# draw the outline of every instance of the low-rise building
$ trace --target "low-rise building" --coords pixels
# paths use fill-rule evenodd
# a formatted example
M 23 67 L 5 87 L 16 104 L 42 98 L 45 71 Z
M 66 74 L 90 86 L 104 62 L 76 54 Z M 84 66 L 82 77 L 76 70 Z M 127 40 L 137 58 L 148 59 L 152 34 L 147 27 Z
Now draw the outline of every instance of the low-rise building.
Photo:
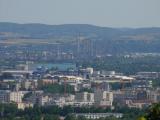
M 123 116 L 123 114 L 121 113 L 76 113 L 75 116 L 78 117 L 83 116 L 88 119 L 97 119 L 109 117 L 113 117 L 112 116 L 116 118 L 122 118 Z
M 137 108 L 142 109 L 142 108 L 150 106 L 152 103 L 152 101 L 148 100 L 126 100 L 126 103 L 127 107 L 132 108 Z
M 136 76 L 137 78 L 142 79 L 155 79 L 160 78 L 160 72 L 138 72 Z
M 24 110 L 26 108 L 30 108 L 31 107 L 32 108 L 33 107 L 33 103 L 23 102 L 21 103 L 17 103 L 17 108 L 20 109 Z

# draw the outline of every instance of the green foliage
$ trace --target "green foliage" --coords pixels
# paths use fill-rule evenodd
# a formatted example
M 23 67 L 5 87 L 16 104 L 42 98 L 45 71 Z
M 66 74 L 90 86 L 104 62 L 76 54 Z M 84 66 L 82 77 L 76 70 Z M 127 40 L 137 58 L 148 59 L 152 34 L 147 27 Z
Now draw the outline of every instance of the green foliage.
M 24 110 L 18 110 L 15 104 L 0 104 L 0 114 L 2 119 L 3 117 L 3 120 L 41 120 L 42 118 L 45 120 L 59 120 L 59 116 L 68 116 L 64 119 L 67 120 L 87 120 L 87 119 L 81 116 L 79 117 L 75 117 L 74 114 L 70 114 L 73 113 L 100 113 L 113 112 L 117 112 L 124 113 L 124 117 L 120 119 L 117 119 L 114 117 L 101 118 L 98 120 L 136 120 L 137 117 L 143 114 L 143 110 L 141 111 L 138 109 L 121 108 L 117 108 L 114 110 L 112 110 L 108 108 L 104 109 L 106 108 L 88 107 L 78 107 L 66 106 L 62 108 L 61 108 L 57 106 L 50 106 L 40 107 L 36 105 L 32 108 L 27 108 Z
M 23 99 L 24 100 L 32 95 L 32 92 L 31 92 L 24 94 Z
M 79 90 L 81 91 L 79 92 L 86 92 L 93 93 L 93 90 L 90 88 L 83 88 Z
M 142 113 L 141 116 L 136 120 L 160 120 L 160 103 L 155 103 L 157 104 L 154 104 L 148 108 L 148 109 L 144 115 Z
M 44 92 L 49 93 L 65 93 L 63 92 L 70 93 L 74 93 L 74 89 L 73 86 L 66 84 L 66 88 L 65 89 L 65 85 L 63 83 L 62 85 L 55 83 L 57 84 L 51 84 L 42 86 L 41 89 L 42 90 L 44 90 Z M 66 89 L 66 91 L 64 90 Z
M 159 104 L 155 104 L 150 107 L 148 111 L 146 116 L 147 120 L 160 120 L 160 102 Z
M 47 114 L 59 114 L 61 110 L 58 106 L 48 106 L 40 108 L 42 109 L 42 113 Z
M 1 116 L 7 115 L 8 116 L 14 116 L 17 112 L 18 109 L 17 108 L 15 104 L 11 103 L 12 104 L 0 104 L 0 108 Z
M 59 120 L 59 116 L 57 115 L 51 115 L 47 114 L 44 116 L 44 120 Z
M 76 116 L 70 114 L 66 116 L 65 120 L 77 120 Z
M 160 85 L 160 79 L 154 79 L 153 81 L 152 79 L 153 87 L 159 87 Z
M 142 116 L 137 119 L 138 120 L 145 120 L 147 119 L 143 116 Z
M 124 73 L 128 75 L 131 74 L 135 74 L 136 72 L 143 71 L 159 71 L 160 73 L 160 60 L 159 62 L 160 57 L 157 56 L 153 57 L 154 56 L 150 57 L 142 57 L 132 58 L 128 58 L 121 56 L 112 56 L 114 57 L 109 57 L 102 59 L 98 59 L 87 61 L 85 61 L 81 63 L 83 67 L 93 67 L 94 69 L 101 70 L 105 70 L 110 71 L 115 70 L 115 71 Z

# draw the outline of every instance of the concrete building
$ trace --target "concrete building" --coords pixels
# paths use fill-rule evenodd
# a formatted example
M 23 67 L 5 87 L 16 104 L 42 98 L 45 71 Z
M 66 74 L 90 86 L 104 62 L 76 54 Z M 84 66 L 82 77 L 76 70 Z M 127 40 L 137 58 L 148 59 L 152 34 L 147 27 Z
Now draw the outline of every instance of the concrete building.
M 137 94 L 137 100 L 146 100 L 147 98 L 147 91 L 138 91 Z
M 148 100 L 126 100 L 126 103 L 127 107 L 132 108 L 137 108 L 142 109 L 142 108 L 150 106 L 152 103 L 152 101 Z
M 86 71 L 90 74 L 92 75 L 94 71 L 93 68 L 86 68 Z
M 83 116 L 88 119 L 97 119 L 109 117 L 114 116 L 112 117 L 121 118 L 123 117 L 123 114 L 121 113 L 76 113 L 75 115 L 76 117 Z
M 31 86 L 32 82 L 27 80 L 25 81 L 23 81 L 22 84 L 22 88 L 26 89 L 27 91 L 30 87 L 31 89 Z
M 113 99 L 113 93 L 109 91 L 104 91 L 97 89 L 99 90 L 95 90 L 94 95 L 95 105 L 97 106 L 108 107 L 112 107 Z
M 73 105 L 78 107 L 85 106 L 90 106 L 94 105 L 94 94 L 92 93 L 84 92 L 82 93 L 76 93 L 75 98 L 74 104 Z
M 0 90 L 0 102 L 3 103 L 15 102 L 18 103 L 22 102 L 23 94 L 21 91 L 16 91 L 12 92 L 8 90 Z
M 16 91 L 14 92 L 10 92 L 9 95 L 9 101 L 12 102 L 21 103 L 22 101 L 23 95 L 21 91 Z
M 26 108 L 30 108 L 31 107 L 32 108 L 33 107 L 33 103 L 27 103 L 23 102 L 21 103 L 17 103 L 17 108 L 20 109 L 24 110 Z
M 8 90 L 0 90 L 0 101 L 1 103 L 5 103 L 9 102 L 9 97 L 10 91 Z
M 138 72 L 136 76 L 137 78 L 144 79 L 155 79 L 160 78 L 160 72 Z
M 76 93 L 75 98 L 76 101 L 79 102 L 94 102 L 94 94 L 92 93 L 85 92 L 81 93 Z

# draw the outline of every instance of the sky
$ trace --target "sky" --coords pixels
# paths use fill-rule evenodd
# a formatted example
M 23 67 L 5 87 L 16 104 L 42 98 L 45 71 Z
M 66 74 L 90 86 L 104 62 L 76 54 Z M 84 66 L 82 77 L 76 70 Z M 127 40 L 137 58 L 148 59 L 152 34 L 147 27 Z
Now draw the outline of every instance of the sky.
M 54 25 L 63 24 L 91 24 L 99 26 L 112 27 L 160 27 L 160 0 L 0 0 L 0 22 L 4 22 L 25 23 L 41 23 Z

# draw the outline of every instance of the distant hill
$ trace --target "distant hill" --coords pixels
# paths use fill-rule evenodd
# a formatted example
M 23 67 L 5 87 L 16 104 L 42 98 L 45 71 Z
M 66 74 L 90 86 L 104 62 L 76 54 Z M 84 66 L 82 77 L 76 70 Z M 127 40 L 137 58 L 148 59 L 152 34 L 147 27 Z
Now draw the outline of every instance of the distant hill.
M 37 39 L 62 39 L 66 42 L 70 40 L 70 39 L 75 40 L 77 36 L 82 36 L 89 39 L 94 40 L 97 44 L 98 47 L 104 51 L 111 52 L 160 52 L 160 28 L 139 28 L 135 29 L 131 28 L 116 28 L 102 27 L 85 24 L 73 24 L 55 25 L 35 24 L 23 24 L 9 23 L 1 22 L 0 25 L 0 40 L 15 39 L 24 39 L 24 38 L 28 40 Z

